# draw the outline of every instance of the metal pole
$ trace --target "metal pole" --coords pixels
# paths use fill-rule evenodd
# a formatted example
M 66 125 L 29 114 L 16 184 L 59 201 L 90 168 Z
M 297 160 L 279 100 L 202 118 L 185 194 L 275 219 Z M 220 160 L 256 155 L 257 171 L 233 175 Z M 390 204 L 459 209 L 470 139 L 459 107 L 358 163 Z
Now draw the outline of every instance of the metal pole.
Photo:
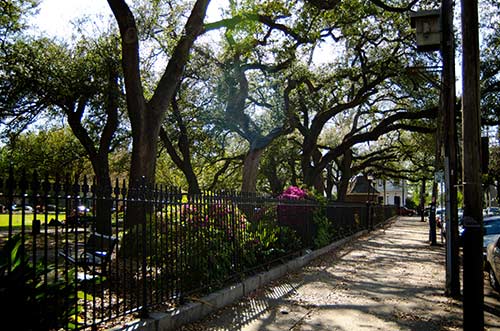
M 463 325 L 465 331 L 478 330 L 484 330 L 484 293 L 483 266 L 482 207 L 481 172 L 480 94 L 479 85 L 479 38 L 478 5 L 477 0 L 461 0 L 462 7 L 463 83 L 463 120 L 462 124 L 463 134 L 463 158 L 464 216 L 463 279 L 464 283 L 463 296 Z
M 458 232 L 457 197 L 457 140 L 456 136 L 455 89 L 455 72 L 453 22 L 453 4 L 451 0 L 442 0 L 441 14 L 442 30 L 442 39 L 441 52 L 443 64 L 442 105 L 441 109 L 444 111 L 444 132 L 445 160 L 446 200 L 446 287 L 445 294 L 452 297 L 460 297 L 460 292 Z

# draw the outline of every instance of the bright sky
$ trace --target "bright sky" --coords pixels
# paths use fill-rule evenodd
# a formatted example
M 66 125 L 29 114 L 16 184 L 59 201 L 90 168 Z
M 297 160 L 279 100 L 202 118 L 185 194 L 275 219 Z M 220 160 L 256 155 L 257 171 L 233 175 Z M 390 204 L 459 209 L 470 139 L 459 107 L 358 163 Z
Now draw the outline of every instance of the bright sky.
M 112 13 L 106 0 L 42 0 L 40 6 L 39 14 L 31 22 L 37 26 L 39 31 L 43 31 L 52 36 L 66 37 L 70 37 L 73 29 L 70 22 L 78 17 L 87 16 L 93 18 L 110 16 Z M 208 21 L 215 20 L 218 16 L 219 8 L 223 5 L 227 3 L 227 0 L 212 0 L 209 6 L 207 15 Z
M 105 18 L 110 17 L 112 13 L 106 0 L 42 0 L 39 8 L 40 10 L 38 15 L 34 17 L 31 23 L 37 27 L 34 31 L 47 34 L 51 36 L 67 39 L 70 38 L 74 29 L 70 22 L 80 17 L 87 16 L 94 21 L 98 22 Z M 206 21 L 209 22 L 215 21 L 220 18 L 220 9 L 228 5 L 228 0 L 212 0 L 208 8 Z M 318 64 L 322 64 L 328 61 L 334 52 L 331 46 L 327 44 L 323 44 L 316 48 L 314 55 L 314 63 Z
M 32 22 L 37 25 L 41 33 L 43 31 L 52 36 L 70 37 L 72 28 L 70 21 L 85 14 L 95 18 L 98 15 L 112 15 L 106 0 L 42 0 L 42 1 L 39 7 L 40 10 L 38 15 L 34 18 Z

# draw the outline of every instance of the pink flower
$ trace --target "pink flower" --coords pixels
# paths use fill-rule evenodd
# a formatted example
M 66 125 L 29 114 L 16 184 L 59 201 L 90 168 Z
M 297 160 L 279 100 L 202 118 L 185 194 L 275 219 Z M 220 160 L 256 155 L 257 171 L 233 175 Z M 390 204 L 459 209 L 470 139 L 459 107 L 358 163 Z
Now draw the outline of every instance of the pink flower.
M 294 186 L 290 186 L 278 197 L 281 199 L 285 199 L 294 200 L 303 199 L 307 197 L 307 192 L 298 187 Z

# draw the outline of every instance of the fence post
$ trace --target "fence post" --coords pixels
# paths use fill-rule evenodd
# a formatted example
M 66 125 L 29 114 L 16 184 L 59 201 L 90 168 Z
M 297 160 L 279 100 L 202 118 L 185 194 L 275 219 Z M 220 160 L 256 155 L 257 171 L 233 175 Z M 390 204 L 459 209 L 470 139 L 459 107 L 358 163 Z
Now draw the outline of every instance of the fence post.
M 373 226 L 372 209 L 371 202 L 369 201 L 367 201 L 367 223 L 368 231 L 372 231 L 373 230 Z
M 143 282 L 142 295 L 143 302 L 142 303 L 142 309 L 140 314 L 143 319 L 149 317 L 147 306 L 147 257 L 146 259 L 147 251 L 147 233 L 146 229 L 147 225 L 147 215 L 144 215 L 144 220 L 142 225 L 141 223 L 142 231 L 142 239 L 141 237 L 142 245 L 142 278 Z M 142 185 L 139 186 L 141 191 L 139 197 L 142 201 L 143 206 L 142 210 L 146 213 L 147 207 L 146 205 L 147 195 L 146 179 L 143 175 L 142 180 Z

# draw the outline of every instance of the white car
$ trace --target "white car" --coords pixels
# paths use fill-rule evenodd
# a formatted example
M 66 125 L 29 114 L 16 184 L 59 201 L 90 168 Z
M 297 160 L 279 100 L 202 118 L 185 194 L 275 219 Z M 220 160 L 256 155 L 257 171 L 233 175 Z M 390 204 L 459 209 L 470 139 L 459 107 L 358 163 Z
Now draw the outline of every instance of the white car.
M 487 248 L 490 244 L 495 243 L 497 242 L 499 237 L 500 237 L 500 222 L 496 221 L 492 221 L 488 222 L 484 222 L 483 227 L 484 231 L 483 240 L 483 251 L 485 255 L 485 259 L 486 258 L 487 252 Z
M 28 213 L 32 213 L 34 209 L 33 208 L 32 206 L 28 205 L 13 205 L 12 208 L 13 211 L 15 211 L 19 212 L 23 210 L 23 206 L 24 207 L 24 211 Z

